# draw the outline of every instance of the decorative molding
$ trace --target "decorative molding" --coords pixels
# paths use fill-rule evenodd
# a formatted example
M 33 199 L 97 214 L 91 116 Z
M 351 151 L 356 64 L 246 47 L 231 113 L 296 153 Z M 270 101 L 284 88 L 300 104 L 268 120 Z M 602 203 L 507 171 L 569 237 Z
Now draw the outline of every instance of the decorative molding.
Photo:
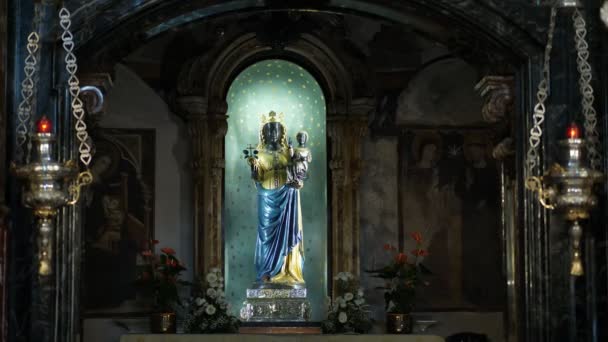
M 483 97 L 484 101 L 482 109 L 482 117 L 485 122 L 492 123 L 502 122 L 508 119 L 508 115 L 512 113 L 514 106 L 514 77 L 510 76 L 486 76 L 475 86 L 475 90 Z
M 91 120 L 94 127 L 99 122 L 105 113 L 107 106 L 105 99 L 106 95 L 113 86 L 112 77 L 107 73 L 84 73 L 78 76 L 81 82 L 81 98 L 88 116 L 88 119 Z

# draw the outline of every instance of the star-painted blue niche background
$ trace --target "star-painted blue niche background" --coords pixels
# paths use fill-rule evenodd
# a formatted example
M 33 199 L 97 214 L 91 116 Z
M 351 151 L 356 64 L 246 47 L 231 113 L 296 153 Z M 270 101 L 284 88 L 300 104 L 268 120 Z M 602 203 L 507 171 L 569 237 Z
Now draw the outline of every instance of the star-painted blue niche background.
M 237 314 L 245 298 L 246 290 L 255 281 L 254 252 L 257 233 L 257 200 L 255 186 L 250 177 L 250 170 L 242 153 L 248 144 L 257 146 L 261 124 L 261 115 L 273 111 L 284 114 L 287 135 L 292 138 L 293 144 L 298 145 L 294 135 L 300 130 L 306 130 L 309 135 L 308 146 L 313 154 L 309 172 L 309 178 L 301 192 L 305 256 L 304 274 L 312 307 L 312 321 L 319 321 L 325 317 L 325 299 L 327 295 L 327 163 L 326 140 L 326 115 L 325 100 L 321 88 L 312 75 L 303 68 L 291 62 L 283 60 L 265 60 L 249 66 L 236 77 L 228 92 L 228 131 L 226 137 L 225 199 L 224 209 L 226 291 L 233 313 Z

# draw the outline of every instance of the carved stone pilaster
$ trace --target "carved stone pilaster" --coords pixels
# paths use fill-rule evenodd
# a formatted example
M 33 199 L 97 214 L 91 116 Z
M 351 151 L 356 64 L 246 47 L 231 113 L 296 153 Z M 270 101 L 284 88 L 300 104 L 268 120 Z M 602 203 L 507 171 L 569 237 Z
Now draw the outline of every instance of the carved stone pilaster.
M 359 257 L 360 215 L 359 182 L 362 167 L 361 154 L 363 138 L 367 132 L 367 114 L 373 107 L 372 100 L 358 101 L 355 106 L 351 106 L 351 113 L 347 116 L 329 116 L 327 129 L 331 144 L 331 156 L 329 164 L 330 168 L 332 193 L 331 213 L 332 249 L 331 257 L 333 276 L 339 272 L 350 272 L 355 275 L 359 275 L 360 265 Z
M 514 78 L 510 76 L 486 76 L 475 86 L 475 90 L 484 98 L 484 104 L 482 108 L 482 116 L 484 120 L 489 123 L 495 123 L 503 121 L 508 118 L 508 115 L 512 112 L 514 103 Z
M 221 102 L 217 105 L 210 107 L 207 98 L 196 96 L 178 97 L 177 103 L 181 113 L 187 121 L 192 149 L 192 159 L 194 190 L 193 198 L 194 202 L 195 252 L 195 268 L 198 274 L 205 274 L 209 269 L 223 264 L 222 211 L 222 189 L 225 163 L 224 156 L 224 140 L 227 130 L 226 106 Z

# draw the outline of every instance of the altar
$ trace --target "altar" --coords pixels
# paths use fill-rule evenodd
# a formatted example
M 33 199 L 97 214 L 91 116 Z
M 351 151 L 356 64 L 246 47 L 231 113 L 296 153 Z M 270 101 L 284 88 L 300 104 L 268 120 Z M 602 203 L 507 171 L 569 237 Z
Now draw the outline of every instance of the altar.
M 371 337 L 374 341 L 385 342 L 442 342 L 445 340 L 439 336 L 425 335 L 388 335 L 384 334 L 374 335 L 295 335 L 234 334 L 226 335 L 221 334 L 205 335 L 146 335 L 133 334 L 122 336 L 120 342 L 196 342 L 200 341 L 211 342 L 272 342 L 276 341 L 299 342 L 360 342 L 369 341 Z

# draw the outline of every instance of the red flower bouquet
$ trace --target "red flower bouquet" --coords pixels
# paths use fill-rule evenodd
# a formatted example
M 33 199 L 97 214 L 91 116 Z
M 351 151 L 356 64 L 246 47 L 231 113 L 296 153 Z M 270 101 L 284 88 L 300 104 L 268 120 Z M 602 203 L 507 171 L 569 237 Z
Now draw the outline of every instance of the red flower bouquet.
M 139 267 L 138 271 L 137 286 L 149 296 L 154 298 L 156 309 L 160 312 L 166 312 L 173 311 L 175 304 L 179 304 L 178 285 L 187 283 L 179 280 L 180 273 L 186 269 L 183 264 L 179 261 L 175 255 L 175 250 L 171 248 L 165 247 L 160 249 L 161 254 L 157 255 L 151 250 L 145 250 L 141 252 L 141 256 L 145 259 L 145 263 Z M 158 240 L 151 240 L 151 246 L 158 244 Z
M 384 244 L 384 250 L 392 254 L 391 262 L 387 265 L 377 270 L 366 271 L 376 277 L 381 278 L 385 280 L 385 286 L 379 287 L 385 291 L 385 295 L 386 311 L 394 313 L 409 313 L 413 310 L 416 293 L 416 289 L 420 286 L 429 284 L 423 280 L 424 276 L 431 273 L 420 261 L 420 258 L 428 255 L 428 252 L 422 248 L 422 237 L 419 231 L 411 234 L 412 239 L 416 242 L 416 248 L 411 251 L 411 256 L 397 250 L 397 248 L 389 244 Z

